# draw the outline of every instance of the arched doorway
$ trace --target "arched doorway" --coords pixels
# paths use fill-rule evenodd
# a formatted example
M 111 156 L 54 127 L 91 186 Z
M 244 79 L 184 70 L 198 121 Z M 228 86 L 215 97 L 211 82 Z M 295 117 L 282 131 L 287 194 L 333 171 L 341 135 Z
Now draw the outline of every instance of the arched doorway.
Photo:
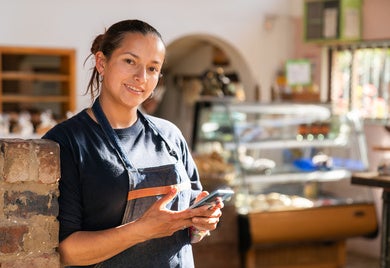
M 159 117 L 165 118 L 174 123 L 181 129 L 188 142 L 190 143 L 193 124 L 193 105 L 202 90 L 201 76 L 208 70 L 218 68 L 222 68 L 225 74 L 239 86 L 242 92 L 241 94 L 246 100 L 256 99 L 254 92 L 256 85 L 248 66 L 241 55 L 238 50 L 227 42 L 214 36 L 198 34 L 185 36 L 175 40 L 167 45 L 167 52 L 166 61 L 162 70 L 165 92 L 158 109 L 156 113 Z

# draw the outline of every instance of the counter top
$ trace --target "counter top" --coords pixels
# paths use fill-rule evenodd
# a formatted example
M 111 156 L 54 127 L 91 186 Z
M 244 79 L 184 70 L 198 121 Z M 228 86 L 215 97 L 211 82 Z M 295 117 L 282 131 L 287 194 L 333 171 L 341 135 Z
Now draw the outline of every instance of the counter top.
M 363 172 L 359 173 L 353 173 L 351 179 L 351 183 L 354 184 L 369 186 L 375 187 L 388 188 L 390 189 L 390 175 L 379 175 L 378 172 Z

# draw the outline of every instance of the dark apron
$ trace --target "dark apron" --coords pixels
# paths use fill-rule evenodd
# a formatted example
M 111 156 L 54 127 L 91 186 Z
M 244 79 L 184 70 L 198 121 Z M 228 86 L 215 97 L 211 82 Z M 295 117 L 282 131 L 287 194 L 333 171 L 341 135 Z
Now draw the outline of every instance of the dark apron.
M 142 168 L 136 168 L 130 161 L 121 147 L 119 139 L 114 131 L 109 124 L 101 108 L 97 99 L 92 108 L 95 115 L 105 134 L 116 151 L 123 164 L 127 170 L 129 175 L 129 196 L 124 215 L 122 220 L 122 224 L 132 221 L 143 215 L 145 211 L 163 195 L 167 193 L 172 185 L 180 189 L 177 195 L 166 207 L 171 210 L 178 211 L 183 210 L 188 208 L 191 200 L 191 183 L 184 166 L 171 142 L 161 134 L 156 126 L 147 118 L 138 111 L 139 119 L 144 121 L 145 127 L 148 126 L 165 142 L 168 150 L 166 157 L 169 161 L 161 161 L 164 163 L 172 162 L 172 164 L 154 167 Z M 95 266 L 101 268 L 140 268 L 157 267 L 161 268 L 166 267 L 181 267 L 190 268 L 194 267 L 192 251 L 188 229 L 175 232 L 172 236 L 154 239 L 135 245 L 131 247 L 119 254 Z M 146 191 L 147 195 L 143 196 Z

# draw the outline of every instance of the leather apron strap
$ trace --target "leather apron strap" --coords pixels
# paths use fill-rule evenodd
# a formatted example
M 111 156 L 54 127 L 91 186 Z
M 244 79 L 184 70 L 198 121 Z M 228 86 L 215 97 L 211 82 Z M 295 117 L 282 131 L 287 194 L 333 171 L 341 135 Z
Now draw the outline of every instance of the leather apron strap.
M 188 180 L 179 184 L 165 186 L 155 187 L 140 189 L 133 190 L 128 192 L 128 201 L 131 200 L 146 197 L 152 196 L 163 195 L 170 193 L 168 192 L 173 188 L 177 188 L 179 192 L 180 191 L 191 189 L 191 184 Z

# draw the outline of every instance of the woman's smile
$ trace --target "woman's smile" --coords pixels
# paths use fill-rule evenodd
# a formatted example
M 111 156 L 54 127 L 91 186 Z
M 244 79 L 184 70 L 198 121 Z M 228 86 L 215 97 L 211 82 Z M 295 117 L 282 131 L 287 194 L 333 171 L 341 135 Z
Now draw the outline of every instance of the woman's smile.
M 128 84 L 124 83 L 125 88 L 130 91 L 138 94 L 144 93 L 144 89 L 138 88 Z

